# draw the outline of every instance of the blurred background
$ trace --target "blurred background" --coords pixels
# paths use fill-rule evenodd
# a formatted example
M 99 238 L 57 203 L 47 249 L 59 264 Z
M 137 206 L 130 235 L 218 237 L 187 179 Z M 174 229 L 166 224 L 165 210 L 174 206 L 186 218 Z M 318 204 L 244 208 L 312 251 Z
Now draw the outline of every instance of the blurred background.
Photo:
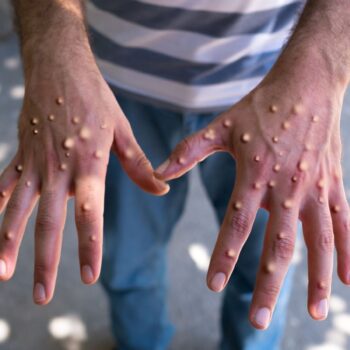
M 65 232 L 64 243 L 55 297 L 51 304 L 45 307 L 35 306 L 32 301 L 33 251 L 33 220 L 30 221 L 21 249 L 16 274 L 10 282 L 0 284 L 0 349 L 14 350 L 51 349 L 81 350 L 90 349 L 107 350 L 112 349 L 113 341 L 109 330 L 108 309 L 105 297 L 99 285 L 88 287 L 81 284 L 80 280 L 77 253 L 77 243 L 71 203 Z M 170 284 L 169 299 L 172 319 L 178 329 L 171 350 L 215 350 L 219 337 L 219 312 L 221 296 L 210 292 L 205 286 L 205 274 L 218 228 L 195 169 L 192 173 L 190 194 L 184 216 L 174 232 L 169 254 Z M 283 350 L 350 350 L 350 289 L 340 283 L 335 274 L 328 320 L 321 322 L 312 321 L 306 310 L 307 285 L 306 256 L 303 242 L 300 238 L 293 262 L 297 267 L 294 287 L 289 309 L 288 322 L 282 347 Z M 12 29 L 10 12 L 7 0 L 0 0 L 0 171 L 4 168 L 16 150 L 16 125 L 24 91 L 17 39 Z M 344 168 L 346 185 L 350 185 L 350 138 L 348 137 L 350 128 L 350 92 L 345 99 L 342 120 L 342 128 L 344 147 Z

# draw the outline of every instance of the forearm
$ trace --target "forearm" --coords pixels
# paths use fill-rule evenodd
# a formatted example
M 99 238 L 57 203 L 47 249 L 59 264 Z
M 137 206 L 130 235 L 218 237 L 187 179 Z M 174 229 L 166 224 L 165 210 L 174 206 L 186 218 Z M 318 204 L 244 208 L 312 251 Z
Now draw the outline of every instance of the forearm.
M 85 25 L 83 1 L 79 0 L 12 0 L 15 12 L 15 17 L 21 44 L 21 48 L 25 73 L 34 66 L 40 64 L 58 65 L 63 62 L 70 61 L 79 60 L 80 64 L 84 60 L 88 60 L 93 63 L 93 56 L 90 47 Z
M 349 82 L 350 78 L 350 2 L 346 0 L 309 0 L 304 9 L 292 35 L 275 67 L 283 67 L 285 72 L 286 60 L 289 72 L 296 73 L 305 80 L 313 75 L 319 84 L 331 84 L 336 88 L 345 89 Z

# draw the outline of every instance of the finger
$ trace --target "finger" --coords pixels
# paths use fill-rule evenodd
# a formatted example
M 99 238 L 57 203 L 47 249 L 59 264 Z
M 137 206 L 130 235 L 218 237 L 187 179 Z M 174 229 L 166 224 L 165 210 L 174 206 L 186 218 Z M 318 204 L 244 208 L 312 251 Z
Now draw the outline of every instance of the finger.
M 95 283 L 99 276 L 101 267 L 102 255 L 103 231 L 104 191 L 105 193 L 105 187 L 103 182 L 100 178 L 91 176 L 82 178 L 76 181 L 75 190 L 76 199 L 75 202 L 75 208 L 76 224 L 78 233 L 79 247 L 79 254 L 81 274 L 82 281 L 87 284 Z
M 308 278 L 309 282 L 308 289 L 308 309 L 311 317 L 317 320 L 322 320 L 326 318 L 328 313 L 328 303 L 331 287 L 333 263 L 334 240 L 332 222 L 327 202 L 323 203 L 314 200 L 308 203 L 302 213 L 303 231 L 308 253 Z
M 63 231 L 65 223 L 68 194 L 67 195 L 68 188 L 67 184 L 63 182 L 50 183 L 50 187 L 44 183 L 39 204 L 35 230 L 35 260 L 34 283 L 33 298 L 35 303 L 43 305 L 48 303 L 52 299 L 56 282 L 58 268 L 61 251 Z
M 335 244 L 337 251 L 337 265 L 338 275 L 342 282 L 346 284 L 350 284 L 350 217 L 349 206 L 347 200 L 342 180 L 329 192 L 329 204 L 334 232 Z
M 282 207 L 280 202 L 277 201 L 270 210 L 270 216 L 268 221 L 261 260 L 252 302 L 250 310 L 250 320 L 253 326 L 259 329 L 265 329 L 269 326 L 281 287 L 288 270 L 289 265 L 293 255 L 297 227 L 298 213 L 298 207 L 294 207 L 287 210 Z
M 225 122 L 231 122 L 228 120 L 220 118 L 207 126 L 206 128 L 186 138 L 179 143 L 166 161 L 160 166 L 156 170 L 155 174 L 157 178 L 167 181 L 181 176 L 193 168 L 198 162 L 202 161 L 210 155 L 217 151 L 222 151 L 226 149 L 225 140 L 228 133 L 228 128 L 225 127 Z
M 254 191 L 245 181 L 244 177 L 238 175 L 234 190 L 230 200 L 224 220 L 222 224 L 212 256 L 207 275 L 207 283 L 209 288 L 216 292 L 220 292 L 225 286 L 231 275 L 239 256 L 241 250 L 251 231 L 256 214 L 260 206 L 263 194 L 262 191 Z
M 28 220 L 32 212 L 38 197 L 38 181 L 32 176 L 24 174 L 17 184 L 9 199 L 0 231 L 0 280 L 7 280 L 11 278 L 15 269 L 19 249 Z
M 165 195 L 170 189 L 169 185 L 154 176 L 154 170 L 150 162 L 147 158 L 136 140 L 129 123 L 127 121 L 117 129 L 115 133 L 115 150 L 121 165 L 131 179 L 133 181 L 144 190 L 155 195 Z
M 10 198 L 11 194 L 14 189 L 23 169 L 23 165 L 18 162 L 18 157 L 15 157 L 3 172 L 0 177 L 0 214 L 1 214 Z

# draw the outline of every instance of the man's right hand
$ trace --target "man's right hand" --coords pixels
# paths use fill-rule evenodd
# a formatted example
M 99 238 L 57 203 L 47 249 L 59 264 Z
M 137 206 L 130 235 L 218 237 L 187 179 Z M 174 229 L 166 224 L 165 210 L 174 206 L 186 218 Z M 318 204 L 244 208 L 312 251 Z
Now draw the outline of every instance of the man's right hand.
M 110 149 L 114 151 L 130 178 L 144 190 L 156 195 L 165 194 L 169 189 L 168 185 L 154 177 L 152 167 L 137 143 L 127 120 L 89 53 L 81 52 L 81 57 L 66 57 L 58 51 L 51 52 L 48 60 L 41 56 L 40 64 L 33 64 L 33 56 L 30 65 L 25 65 L 25 80 L 26 90 L 19 125 L 19 144 L 17 153 L 0 178 L 0 213 L 7 207 L 0 232 L 0 280 L 8 280 L 14 273 L 19 247 L 30 215 L 36 202 L 40 198 L 35 231 L 35 256 L 34 301 L 39 304 L 47 304 L 53 295 L 60 254 L 63 230 L 65 221 L 67 201 L 70 196 L 76 196 L 75 206 L 76 222 L 79 239 L 79 252 L 82 281 L 88 284 L 94 283 L 99 276 L 101 263 L 104 196 L 104 184 Z

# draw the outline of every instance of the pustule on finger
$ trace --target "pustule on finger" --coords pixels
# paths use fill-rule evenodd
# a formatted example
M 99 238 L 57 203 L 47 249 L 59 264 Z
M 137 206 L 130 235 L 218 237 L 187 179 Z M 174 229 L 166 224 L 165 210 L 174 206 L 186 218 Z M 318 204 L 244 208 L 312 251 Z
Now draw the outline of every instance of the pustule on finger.
M 340 212 L 340 208 L 341 209 L 339 205 L 335 204 L 336 205 L 332 205 L 331 208 L 331 209 L 333 213 L 337 213 Z
M 293 201 L 291 199 L 287 199 L 282 202 L 282 207 L 285 209 L 291 209 L 293 206 Z
M 56 98 L 56 104 L 59 105 L 63 105 L 64 101 L 63 97 L 61 96 L 60 96 Z
M 242 137 L 240 138 L 242 143 L 247 143 L 251 141 L 251 135 L 248 133 L 244 133 L 240 136 Z
M 274 143 L 278 143 L 279 139 L 277 136 L 273 136 L 272 138 L 272 142 Z
M 80 118 L 78 116 L 74 116 L 71 121 L 73 121 L 71 122 L 75 125 L 78 125 L 80 122 Z
M 255 155 L 253 159 L 254 159 L 255 162 L 260 162 L 260 160 L 261 160 L 259 155 Z
M 290 129 L 291 125 L 289 121 L 283 121 L 281 125 L 283 130 L 287 130 Z
M 206 140 L 214 140 L 216 135 L 214 129 L 210 128 L 208 129 L 204 132 L 203 137 Z
M 273 171 L 275 172 L 279 172 L 281 169 L 281 165 L 279 164 L 275 164 L 273 167 Z
M 298 181 L 298 177 L 295 175 L 293 175 L 291 179 L 292 182 L 295 183 Z
M 0 194 L 1 199 L 2 198 L 6 198 L 7 194 L 7 192 L 5 191 L 1 191 Z
M 275 264 L 271 262 L 267 262 L 264 266 L 264 271 L 269 274 L 273 273 L 274 271 L 275 273 L 276 268 Z
M 320 119 L 318 115 L 313 115 L 312 118 L 312 122 L 315 123 L 319 122 Z
M 71 149 L 74 147 L 74 139 L 69 137 L 67 138 L 63 141 L 63 146 L 66 150 L 70 150 Z
M 103 156 L 103 152 L 100 150 L 96 150 L 93 155 L 94 155 L 94 158 L 97 159 L 101 159 Z
M 224 119 L 222 123 L 222 125 L 226 128 L 230 128 L 232 125 L 232 121 L 228 119 Z
M 37 125 L 39 123 L 39 119 L 35 117 L 31 119 L 31 124 L 33 125 Z
M 34 135 L 38 135 L 39 134 L 39 130 L 37 129 L 33 129 L 32 132 Z
M 104 121 L 102 124 L 101 122 L 100 129 L 105 130 L 103 129 L 107 129 L 108 126 Z
M 23 166 L 20 164 L 18 164 L 15 168 L 17 172 L 21 173 L 23 170 Z
M 90 140 L 91 134 L 90 130 L 86 127 L 82 127 L 80 131 L 79 132 L 79 138 L 84 141 L 88 140 L 89 138 Z
M 25 185 L 27 188 L 31 187 L 32 184 L 31 181 L 27 180 L 25 183 Z
M 90 235 L 89 238 L 90 242 L 96 242 L 97 238 L 96 239 L 96 235 Z
M 269 111 L 272 113 L 276 113 L 278 110 L 278 106 L 275 104 L 271 104 L 269 107 Z
M 277 234 L 277 238 L 278 240 L 282 240 L 286 238 L 286 234 L 283 232 L 278 232 Z
M 240 201 L 235 201 L 233 204 L 233 209 L 237 211 L 241 209 L 242 207 L 242 202 Z
M 253 189 L 258 190 L 262 188 L 262 184 L 259 182 L 257 181 L 253 183 Z
M 185 158 L 183 157 L 178 157 L 177 159 L 177 163 L 180 165 L 184 165 L 185 163 Z
M 278 151 L 278 156 L 282 157 L 283 155 L 284 157 L 284 152 L 282 151 Z
M 307 162 L 304 160 L 300 160 L 298 163 L 298 169 L 303 172 L 307 170 L 308 170 L 309 166 Z
M 71 154 L 69 153 L 71 152 L 66 152 L 65 155 L 68 159 L 69 158 Z
M 59 170 L 62 171 L 66 171 L 67 169 L 67 164 L 65 163 L 61 163 L 59 166 Z
M 318 281 L 317 284 L 317 288 L 321 290 L 326 290 L 327 286 L 326 282 L 322 281 Z
M 305 151 L 312 151 L 313 149 L 312 145 L 309 143 L 305 143 L 304 147 Z
M 134 158 L 135 154 L 134 150 L 132 148 L 128 147 L 128 149 L 127 147 L 124 153 L 124 157 L 129 160 L 133 158 Z
M 274 188 L 276 185 L 276 181 L 272 180 L 271 179 L 268 183 L 268 187 L 270 188 Z
M 236 257 L 236 252 L 232 249 L 228 249 L 226 252 L 226 256 L 231 259 L 235 259 Z
M 86 202 L 82 204 L 81 208 L 83 212 L 87 212 L 91 210 L 91 206 L 89 202 Z
M 303 112 L 304 108 L 302 104 L 301 103 L 298 103 L 294 104 L 292 108 L 292 112 L 297 115 L 301 114 Z
M 53 114 L 49 114 L 48 116 L 48 120 L 50 121 L 54 121 L 55 120 L 55 116 Z
M 325 186 L 325 181 L 322 177 L 321 179 L 319 179 L 317 183 L 317 187 L 320 189 L 323 189 Z
M 321 204 L 324 204 L 325 202 L 325 200 L 323 196 L 319 196 L 318 198 L 318 202 Z
M 13 233 L 10 231 L 6 231 L 4 234 L 4 239 L 7 241 L 11 241 L 14 237 Z

